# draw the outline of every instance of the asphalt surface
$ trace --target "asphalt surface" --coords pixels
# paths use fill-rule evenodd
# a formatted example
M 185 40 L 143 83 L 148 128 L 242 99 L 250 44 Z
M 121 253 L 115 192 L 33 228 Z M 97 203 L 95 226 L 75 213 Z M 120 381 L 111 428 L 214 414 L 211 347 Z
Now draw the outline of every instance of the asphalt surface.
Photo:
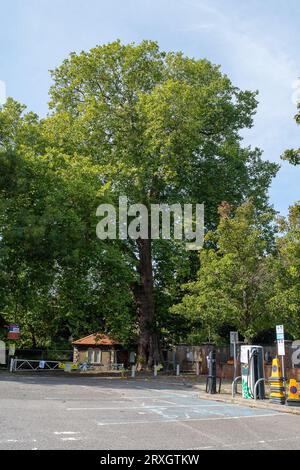
M 300 416 L 286 414 L 267 409 L 257 409 L 198 398 L 197 390 L 171 378 L 146 380 L 140 379 L 135 380 L 76 377 L 62 375 L 61 377 L 41 376 L 23 376 L 7 374 L 0 374 L 0 449 L 144 449 L 148 450 L 161 449 L 187 449 L 191 450 L 212 449 L 300 449 Z

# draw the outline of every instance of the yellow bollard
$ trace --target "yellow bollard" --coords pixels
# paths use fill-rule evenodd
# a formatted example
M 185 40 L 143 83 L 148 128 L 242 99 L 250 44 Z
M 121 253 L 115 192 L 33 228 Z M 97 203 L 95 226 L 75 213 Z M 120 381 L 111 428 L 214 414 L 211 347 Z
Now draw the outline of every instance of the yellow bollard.
M 298 391 L 298 385 L 296 380 L 294 379 L 290 379 L 289 386 L 289 392 L 287 401 L 287 405 L 290 406 L 300 406 L 300 403 Z
M 270 384 L 270 402 L 274 403 L 285 404 L 285 392 L 284 381 L 282 375 L 281 369 L 280 362 L 278 358 L 274 358 L 272 362 L 272 371 L 270 379 L 269 378 Z
M 288 398 L 291 399 L 299 399 L 298 394 L 298 390 L 297 383 L 295 379 L 291 379 L 289 385 L 289 393 Z
M 272 361 L 272 369 L 271 376 L 270 380 L 275 379 L 282 378 L 281 373 L 281 369 L 280 362 L 278 358 L 274 358 Z

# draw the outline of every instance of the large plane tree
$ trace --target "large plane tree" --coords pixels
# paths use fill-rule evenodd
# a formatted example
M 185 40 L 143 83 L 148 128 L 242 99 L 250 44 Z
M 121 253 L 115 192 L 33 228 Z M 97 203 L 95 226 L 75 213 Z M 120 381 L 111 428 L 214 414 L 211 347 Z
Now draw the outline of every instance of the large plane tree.
M 126 195 L 129 203 L 142 203 L 149 207 L 153 203 L 205 203 L 206 226 L 212 228 L 218 220 L 217 207 L 224 200 L 235 206 L 251 196 L 258 207 L 267 204 L 266 190 L 277 170 L 277 166 L 262 160 L 260 150 L 242 147 L 241 129 L 251 127 L 257 103 L 256 93 L 239 90 L 219 68 L 205 59 L 198 60 L 179 53 L 161 51 L 156 42 L 144 41 L 139 44 L 123 45 L 118 41 L 96 47 L 87 52 L 73 53 L 52 72 L 53 82 L 50 92 L 50 114 L 42 123 L 42 133 L 48 147 L 57 149 L 67 155 L 86 157 L 100 169 L 99 186 L 104 187 L 117 204 L 119 195 Z M 163 324 L 162 307 L 165 314 L 177 293 L 177 286 L 182 280 L 179 270 L 186 273 L 196 258 L 185 251 L 180 243 L 157 240 L 145 236 L 135 240 L 120 240 L 121 249 L 135 262 L 135 280 L 129 284 L 134 300 L 138 330 L 138 360 L 140 366 L 149 366 L 160 360 L 160 340 Z

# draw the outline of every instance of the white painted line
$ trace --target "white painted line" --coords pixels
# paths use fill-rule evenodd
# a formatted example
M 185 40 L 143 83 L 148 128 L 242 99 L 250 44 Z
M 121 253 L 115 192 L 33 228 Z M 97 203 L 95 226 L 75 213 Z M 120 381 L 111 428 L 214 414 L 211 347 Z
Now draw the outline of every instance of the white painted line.
M 36 439 L 6 439 L 4 440 L 0 440 L 0 443 L 9 443 L 14 442 L 12 443 L 20 442 L 24 443 L 29 442 L 36 442 Z
M 68 437 L 64 438 L 61 438 L 62 441 L 76 441 L 80 440 L 80 438 L 70 437 L 66 438 Z
M 127 396 L 121 396 L 111 400 L 106 400 L 109 401 L 114 401 L 118 402 L 121 400 L 127 400 L 142 399 L 146 399 L 156 401 L 161 401 L 165 402 L 167 400 L 160 398 L 156 398 L 151 395 L 145 396 L 125 395 Z
M 188 449 L 189 450 L 198 450 L 211 449 L 215 447 L 213 446 L 205 446 L 201 447 L 197 447 Z
M 173 405 L 152 405 L 138 406 L 134 406 L 126 407 L 128 406 L 116 407 L 73 407 L 67 408 L 67 411 L 72 411 L 105 410 L 111 410 L 116 411 L 121 410 L 127 410 L 150 409 L 157 409 L 180 408 L 210 408 L 223 407 L 223 404 L 209 405 L 204 404 L 194 405 L 186 405 L 177 404 Z
M 164 390 L 158 389 L 149 389 L 149 390 L 160 393 L 166 393 L 170 395 L 171 396 L 176 396 L 184 398 L 187 398 L 191 396 L 191 395 L 184 394 L 171 391 Z
M 176 405 L 176 402 L 174 402 L 162 399 L 153 399 L 153 401 L 155 401 L 167 403 L 172 405 Z
M 80 434 L 80 432 L 66 431 L 62 432 L 54 432 L 54 434 L 59 435 L 67 435 Z
M 62 398 L 56 397 L 44 397 L 44 400 L 54 400 L 52 401 L 59 400 L 66 400 L 66 397 L 60 397 Z
M 182 392 L 175 392 L 172 390 L 166 390 L 160 389 L 148 388 L 140 386 L 135 387 L 137 388 L 148 392 L 153 392 L 164 393 L 169 395 L 169 397 L 174 397 L 174 396 L 178 397 L 182 397 L 185 398 L 193 396 L 197 396 L 197 394 L 195 391 L 191 391 L 191 392 L 189 395 L 181 393 Z M 131 389 L 134 390 L 136 389 Z
M 99 426 L 126 425 L 131 424 L 129 425 L 136 424 L 163 424 L 180 422 L 203 421 L 209 421 L 226 420 L 237 419 L 254 418 L 265 417 L 278 416 L 282 416 L 287 415 L 284 413 L 274 413 L 270 414 L 265 414 L 249 416 L 250 415 L 244 416 L 238 416 L 230 417 L 232 416 L 224 417 L 201 418 L 181 419 L 173 419 L 153 420 L 133 421 L 105 422 L 100 422 L 96 424 Z

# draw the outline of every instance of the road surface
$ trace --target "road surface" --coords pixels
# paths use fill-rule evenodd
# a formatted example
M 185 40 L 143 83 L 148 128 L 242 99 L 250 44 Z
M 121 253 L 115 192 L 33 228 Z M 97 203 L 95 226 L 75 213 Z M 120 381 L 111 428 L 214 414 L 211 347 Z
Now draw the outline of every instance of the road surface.
M 161 449 L 186 449 L 190 450 L 213 449 L 300 449 L 300 416 L 281 413 L 267 409 L 256 409 L 214 401 L 198 399 L 197 390 L 173 379 L 128 380 L 117 378 L 93 378 L 64 376 L 59 377 L 34 375 L 24 376 L 0 373 L 0 449 L 144 449 L 148 450 Z

